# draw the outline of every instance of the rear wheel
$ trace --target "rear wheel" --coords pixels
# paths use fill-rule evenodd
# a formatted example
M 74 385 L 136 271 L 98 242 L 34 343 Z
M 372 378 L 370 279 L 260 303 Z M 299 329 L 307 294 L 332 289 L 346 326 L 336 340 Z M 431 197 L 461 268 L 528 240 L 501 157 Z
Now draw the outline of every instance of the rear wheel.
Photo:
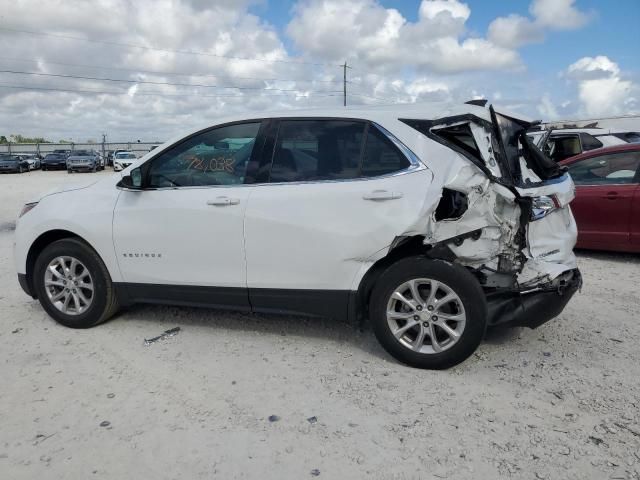
M 55 242 L 46 247 L 36 260 L 33 283 L 40 303 L 50 316 L 63 325 L 73 328 L 89 328 L 106 320 L 117 312 L 118 306 L 110 276 L 104 264 L 96 252 L 83 242 L 77 239 L 64 239 Z
M 432 369 L 446 369 L 463 361 L 474 352 L 482 340 L 486 329 L 487 309 L 485 295 L 475 277 L 464 268 L 444 261 L 428 259 L 424 257 L 411 257 L 399 261 L 387 269 L 376 282 L 370 300 L 370 319 L 374 333 L 384 348 L 397 359 L 413 367 Z

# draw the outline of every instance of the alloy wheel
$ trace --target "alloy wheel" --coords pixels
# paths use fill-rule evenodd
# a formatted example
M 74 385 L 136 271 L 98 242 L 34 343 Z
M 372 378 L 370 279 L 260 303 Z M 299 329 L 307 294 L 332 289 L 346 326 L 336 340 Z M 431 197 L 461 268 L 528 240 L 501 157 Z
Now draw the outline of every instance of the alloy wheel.
M 44 284 L 48 299 L 58 310 L 67 315 L 79 315 L 87 311 L 93 302 L 94 294 L 94 285 L 92 277 L 86 266 L 76 258 L 69 256 L 61 256 L 53 259 L 46 268 L 44 278 Z
M 436 354 L 449 349 L 458 342 L 464 330 L 467 318 L 461 298 L 448 285 L 436 280 L 425 278 L 416 278 L 403 283 L 395 289 L 388 300 L 386 316 L 388 325 L 391 332 L 401 345 L 417 353 Z

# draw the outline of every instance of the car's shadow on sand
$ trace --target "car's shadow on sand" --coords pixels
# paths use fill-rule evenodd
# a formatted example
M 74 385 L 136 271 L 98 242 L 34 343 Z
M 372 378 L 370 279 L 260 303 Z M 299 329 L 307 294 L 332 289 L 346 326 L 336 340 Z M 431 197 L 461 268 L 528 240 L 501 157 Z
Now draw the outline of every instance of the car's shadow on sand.
M 160 335 L 167 323 L 183 328 L 194 327 L 205 327 L 213 332 L 219 329 L 246 333 L 252 336 L 289 336 L 341 343 L 346 343 L 363 351 L 368 354 L 393 363 L 398 362 L 385 352 L 376 339 L 370 326 L 366 321 L 361 324 L 326 318 L 271 314 L 262 314 L 189 307 L 146 305 L 140 304 L 129 307 L 109 322 L 129 322 L 133 321 L 149 323 L 148 338 Z M 522 329 L 500 326 L 488 328 L 482 344 L 497 345 L 510 343 L 519 336 Z
M 131 306 L 112 319 L 109 323 L 137 321 L 150 323 L 148 338 L 161 334 L 160 321 L 165 326 L 167 321 L 183 328 L 191 326 L 211 328 L 212 332 L 219 329 L 244 332 L 251 335 L 266 336 L 289 336 L 339 342 L 346 342 L 372 355 L 390 361 L 394 361 L 379 345 L 367 322 L 359 324 L 326 318 L 275 314 L 250 313 L 202 308 L 148 305 L 141 304 Z

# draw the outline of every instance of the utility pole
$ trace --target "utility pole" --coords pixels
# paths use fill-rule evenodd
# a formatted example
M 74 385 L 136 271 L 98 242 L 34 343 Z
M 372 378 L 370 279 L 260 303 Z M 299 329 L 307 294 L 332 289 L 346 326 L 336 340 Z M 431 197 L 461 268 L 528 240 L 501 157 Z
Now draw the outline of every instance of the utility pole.
M 102 155 L 104 159 L 105 157 L 105 164 L 106 162 L 106 156 L 105 147 L 106 139 L 106 135 L 104 132 L 102 135 Z
M 346 108 L 347 102 L 347 68 L 348 68 L 346 60 L 345 61 L 343 65 L 343 106 L 345 106 Z

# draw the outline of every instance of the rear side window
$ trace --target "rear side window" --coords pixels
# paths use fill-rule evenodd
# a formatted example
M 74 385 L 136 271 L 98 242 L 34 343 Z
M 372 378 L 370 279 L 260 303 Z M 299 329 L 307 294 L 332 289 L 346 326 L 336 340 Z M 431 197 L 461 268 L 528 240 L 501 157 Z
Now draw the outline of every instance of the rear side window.
M 368 130 L 362 165 L 361 175 L 364 177 L 374 177 L 388 174 L 406 169 L 410 166 L 409 160 L 402 154 L 389 138 L 373 125 Z
M 603 143 L 599 140 L 593 136 L 587 133 L 580 133 L 580 137 L 582 142 L 582 147 L 584 151 L 596 149 L 603 147 Z
M 579 161 L 569 166 L 569 172 L 573 180 L 576 185 L 596 185 L 619 184 L 628 184 L 636 182 L 636 176 L 640 163 L 640 152 L 626 152 L 599 156 Z
M 359 169 L 365 126 L 364 122 L 338 120 L 287 120 L 281 122 L 275 146 L 270 181 L 272 183 L 357 178 L 359 174 Z

